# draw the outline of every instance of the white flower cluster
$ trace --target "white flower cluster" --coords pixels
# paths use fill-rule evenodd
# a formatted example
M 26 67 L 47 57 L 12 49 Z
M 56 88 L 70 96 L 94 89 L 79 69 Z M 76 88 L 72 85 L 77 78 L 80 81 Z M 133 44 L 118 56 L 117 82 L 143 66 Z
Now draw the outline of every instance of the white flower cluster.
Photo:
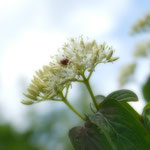
M 112 57 L 113 55 L 114 50 L 110 47 L 105 44 L 98 45 L 95 40 L 91 41 L 84 42 L 83 38 L 81 37 L 80 37 L 76 39 L 70 39 L 68 43 L 65 43 L 63 47 L 59 50 L 59 54 L 53 57 L 53 61 L 49 63 L 49 65 L 44 66 L 43 69 L 38 71 L 34 77 L 28 89 L 28 92 L 24 94 L 28 99 L 27 100 L 23 100 L 22 103 L 26 104 L 30 104 L 41 101 L 46 100 L 61 100 L 63 91 L 68 91 L 69 85 L 70 87 L 71 82 L 80 80 L 86 71 L 90 72 L 89 73 L 93 72 L 97 64 L 102 63 L 112 62 L 118 59 L 118 57 Z
M 123 67 L 120 74 L 119 80 L 120 86 L 123 86 L 128 82 L 135 71 L 136 67 L 136 64 L 134 63 L 130 64 L 129 64 Z
M 150 31 L 150 13 L 149 13 L 143 18 L 139 19 L 137 23 L 133 25 L 132 29 L 132 33 L 143 32 Z
M 137 45 L 136 48 L 135 53 L 134 51 L 134 56 L 137 57 L 144 57 L 148 56 L 148 55 L 150 52 L 150 41 L 145 41 L 147 42 L 142 42 Z

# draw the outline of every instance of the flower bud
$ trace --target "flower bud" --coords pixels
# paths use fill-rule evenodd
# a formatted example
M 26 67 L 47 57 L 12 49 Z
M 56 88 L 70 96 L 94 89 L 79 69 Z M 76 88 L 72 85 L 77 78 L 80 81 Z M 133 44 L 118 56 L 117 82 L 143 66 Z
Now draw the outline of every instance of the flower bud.
M 21 103 L 26 105 L 30 105 L 34 103 L 32 100 L 22 100 Z

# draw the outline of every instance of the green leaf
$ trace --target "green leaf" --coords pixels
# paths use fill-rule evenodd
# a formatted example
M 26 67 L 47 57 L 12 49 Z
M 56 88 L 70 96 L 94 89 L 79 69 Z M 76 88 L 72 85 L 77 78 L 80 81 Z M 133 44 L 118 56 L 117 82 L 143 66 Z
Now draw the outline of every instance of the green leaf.
M 105 100 L 105 96 L 101 95 L 97 95 L 98 96 L 95 96 L 96 99 L 99 105 L 101 103 Z
M 131 105 L 126 102 L 122 101 L 123 102 L 119 102 L 133 115 L 137 120 L 141 121 L 141 116 L 134 110 L 132 106 L 129 106 Z
M 144 127 L 139 119 L 139 116 L 131 106 L 124 102 L 119 102 L 115 100 L 109 100 L 101 102 L 103 103 L 101 110 L 95 114 L 91 115 L 88 115 L 88 120 L 83 127 L 76 127 L 70 130 L 69 135 L 70 138 L 75 150 L 148 150 L 150 147 L 150 136 L 146 129 Z
M 98 127 L 100 131 L 104 134 L 107 139 L 107 140 L 112 147 L 112 150 L 148 150 L 150 147 L 150 136 L 146 129 L 143 126 L 139 120 L 137 120 L 131 112 L 119 102 L 115 100 L 110 100 L 104 101 L 101 110 L 94 115 L 89 115 L 89 120 Z
M 145 84 L 143 86 L 142 90 L 144 98 L 146 101 L 147 102 L 149 102 L 150 100 L 150 77 L 149 77 Z
M 72 128 L 69 132 L 69 136 L 72 143 L 75 149 L 76 150 L 112 150 L 112 148 L 110 144 L 108 142 L 106 138 L 103 133 L 100 133 L 98 128 L 93 124 L 92 124 L 88 121 L 87 121 L 84 126 L 80 127 L 76 127 Z
M 150 134 L 150 103 L 149 103 L 144 107 L 142 115 L 143 116 L 144 124 Z
M 109 100 L 112 99 L 110 100 L 124 101 L 128 102 L 131 101 L 138 101 L 138 99 L 137 95 L 133 92 L 129 90 L 123 89 L 124 90 L 120 90 L 113 92 L 106 97 L 105 100 Z

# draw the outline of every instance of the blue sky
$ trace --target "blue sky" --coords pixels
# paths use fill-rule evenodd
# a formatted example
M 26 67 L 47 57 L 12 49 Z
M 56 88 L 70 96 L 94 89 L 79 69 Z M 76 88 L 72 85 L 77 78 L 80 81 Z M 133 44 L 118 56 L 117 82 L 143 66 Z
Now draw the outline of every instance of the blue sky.
M 91 39 L 96 39 L 99 43 L 105 41 L 116 49 L 116 56 L 121 56 L 119 61 L 109 65 L 102 65 L 97 68 L 95 73 L 92 78 L 93 88 L 95 90 L 95 94 L 102 93 L 107 94 L 112 91 L 118 89 L 117 79 L 119 71 L 123 65 L 133 60 L 131 56 L 135 45 L 140 40 L 150 36 L 145 35 L 133 37 L 129 35 L 132 24 L 140 17 L 150 11 L 149 1 L 147 0 L 140 1 L 136 0 L 85 0 L 81 1 L 77 0 L 0 0 L 0 75 L 0 112 L 5 116 L 6 120 L 11 120 L 15 124 L 23 123 L 23 116 L 27 108 L 19 103 L 22 98 L 22 93 L 25 89 L 32 78 L 35 71 L 43 65 L 48 63 L 51 55 L 55 54 L 58 48 L 70 37 L 76 37 L 80 35 L 88 36 Z M 129 88 L 140 94 L 139 88 L 131 84 L 126 87 Z M 137 103 L 135 107 L 138 108 L 140 112 L 144 104 Z M 46 104 L 41 104 L 34 107 L 44 109 Z

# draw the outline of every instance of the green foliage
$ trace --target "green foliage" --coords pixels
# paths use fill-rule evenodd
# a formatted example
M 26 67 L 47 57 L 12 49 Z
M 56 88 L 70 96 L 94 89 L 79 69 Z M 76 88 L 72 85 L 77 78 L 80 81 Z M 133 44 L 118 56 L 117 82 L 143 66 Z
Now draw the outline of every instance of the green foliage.
M 115 91 L 111 93 L 105 98 L 104 98 L 103 102 L 105 99 L 105 101 L 108 100 L 116 100 L 120 102 L 122 102 L 122 104 L 124 104 L 127 108 L 128 106 L 128 110 L 129 109 L 133 108 L 131 106 L 124 102 L 134 101 L 138 101 L 138 98 L 136 94 L 130 90 L 124 89 L 116 91 Z M 99 109 L 102 107 L 103 103 L 100 103 L 99 105 Z
M 24 133 L 19 133 L 14 130 L 10 125 L 0 125 L 0 150 L 41 150 L 41 148 L 36 146 L 37 145 L 33 145 L 33 143 L 31 143 L 30 137 L 31 139 L 32 132 L 31 130 Z
M 132 105 L 130 105 L 126 102 L 119 102 L 130 112 L 136 119 L 141 121 L 141 117 L 140 114 L 139 114 L 135 111 L 133 107 L 130 106 Z
M 144 85 L 143 84 L 142 90 L 144 98 L 147 102 L 150 102 L 150 77 L 149 77 Z
M 138 99 L 137 95 L 133 92 L 129 90 L 125 89 L 121 90 L 120 90 L 113 92 L 107 96 L 105 100 L 109 100 L 112 99 L 113 100 L 114 99 L 118 101 L 127 101 L 125 102 L 134 101 L 138 101 Z
M 149 132 L 150 134 L 150 103 L 149 103 L 144 107 L 142 115 L 143 117 L 144 124 L 147 129 Z
M 73 145 L 76 150 L 103 150 L 105 148 L 107 150 L 111 150 L 111 147 L 103 133 L 100 133 L 98 128 L 93 124 L 89 121 L 87 121 L 83 127 L 75 127 L 70 130 L 69 135 Z
M 95 96 L 95 97 L 98 103 L 99 104 L 104 101 L 105 97 L 106 96 L 100 95 L 99 95 Z
M 106 97 L 106 98 L 101 104 L 100 110 L 94 114 L 90 115 L 87 115 L 87 120 L 84 126 L 72 128 L 69 133 L 69 136 L 73 145 L 75 149 L 76 150 L 148 150 L 150 146 L 150 135 L 146 129 L 144 127 L 141 121 L 141 117 L 140 116 L 130 105 L 126 103 L 126 101 L 137 100 L 137 96 L 133 92 L 126 90 L 120 90 L 122 91 L 117 91 L 112 93 Z M 149 121 L 148 124 L 149 126 Z

